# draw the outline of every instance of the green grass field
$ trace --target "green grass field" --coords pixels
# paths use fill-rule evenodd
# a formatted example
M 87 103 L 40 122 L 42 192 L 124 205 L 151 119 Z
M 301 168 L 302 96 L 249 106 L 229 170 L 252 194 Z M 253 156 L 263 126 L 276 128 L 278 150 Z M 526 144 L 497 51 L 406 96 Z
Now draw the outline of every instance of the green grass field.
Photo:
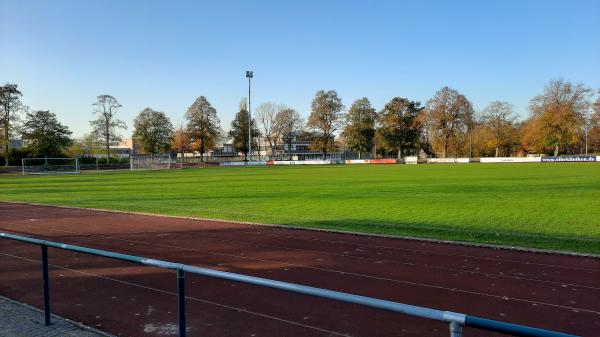
M 595 253 L 600 253 L 600 165 L 592 163 L 536 164 L 405 165 L 371 165 L 213 168 L 163 171 L 149 171 L 50 176 L 0 176 L 0 200 L 29 202 L 211 218 L 399 235 Z

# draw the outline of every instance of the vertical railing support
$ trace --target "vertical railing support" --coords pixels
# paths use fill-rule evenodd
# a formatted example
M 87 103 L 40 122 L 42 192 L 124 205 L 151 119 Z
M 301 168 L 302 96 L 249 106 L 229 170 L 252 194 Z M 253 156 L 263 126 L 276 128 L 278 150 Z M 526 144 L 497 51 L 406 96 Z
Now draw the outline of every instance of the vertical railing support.
M 42 263 L 43 279 L 44 301 L 44 305 L 45 325 L 47 326 L 51 324 L 50 293 L 49 285 L 48 264 L 48 246 L 43 244 L 41 245 L 42 255 Z
M 462 337 L 462 326 L 457 322 L 450 322 L 449 325 L 450 333 L 450 337 Z
M 177 269 L 177 280 L 178 302 L 178 309 L 179 331 L 179 337 L 186 337 L 186 322 L 185 299 L 185 286 L 184 271 L 181 269 Z

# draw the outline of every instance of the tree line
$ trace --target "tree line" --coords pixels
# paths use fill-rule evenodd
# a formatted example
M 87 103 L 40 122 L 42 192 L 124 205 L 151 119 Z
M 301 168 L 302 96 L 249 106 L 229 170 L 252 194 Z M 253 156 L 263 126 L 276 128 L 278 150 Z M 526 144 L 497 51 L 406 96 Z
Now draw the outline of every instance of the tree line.
M 319 90 L 312 101 L 310 114 L 305 122 L 296 110 L 285 105 L 267 102 L 258 106 L 252 119 L 243 98 L 227 133 L 223 131 L 217 112 L 205 96 L 197 97 L 184 114 L 185 121 L 175 128 L 165 113 L 148 107 L 138 113 L 133 122 L 133 137 L 139 145 L 141 154 L 153 154 L 173 151 L 182 155 L 193 150 L 203 159 L 220 142 L 229 139 L 238 153 L 247 159 L 249 138 L 253 148 L 258 149 L 260 137 L 268 146 L 271 156 L 275 155 L 279 145 L 286 144 L 289 151 L 295 138 L 310 139 L 312 149 L 326 154 L 334 151 L 345 150 L 356 152 L 359 158 L 366 156 L 398 156 L 414 155 L 422 150 L 430 156 L 447 157 L 511 156 L 530 153 L 549 154 L 600 152 L 600 89 L 597 98 L 593 101 L 594 90 L 586 86 L 562 80 L 548 82 L 543 92 L 530 100 L 528 119 L 519 121 L 512 105 L 508 102 L 494 101 L 477 113 L 466 96 L 452 88 L 444 87 L 423 105 L 418 101 L 403 97 L 393 97 L 379 112 L 366 97 L 356 99 L 347 110 L 335 90 Z M 110 146 L 121 140 L 120 131 L 126 129 L 126 124 L 116 117 L 122 105 L 112 95 L 99 95 L 93 105 L 92 132 L 81 139 L 72 139 L 70 129 L 59 122 L 55 113 L 42 110 L 31 111 L 21 100 L 22 95 L 16 84 L 8 83 L 0 87 L 0 132 L 5 166 L 9 164 L 9 143 L 19 134 L 27 146 L 24 150 L 13 149 L 13 156 L 26 156 L 78 156 L 103 152 L 109 162 Z

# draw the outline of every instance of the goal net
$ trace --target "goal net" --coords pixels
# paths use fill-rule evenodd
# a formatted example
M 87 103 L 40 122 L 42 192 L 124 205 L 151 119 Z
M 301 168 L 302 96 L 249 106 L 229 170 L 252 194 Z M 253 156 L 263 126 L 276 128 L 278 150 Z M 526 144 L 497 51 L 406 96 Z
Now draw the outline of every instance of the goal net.
M 80 173 L 80 168 L 78 158 L 22 158 L 22 171 L 23 175 L 30 174 L 75 174 Z
M 131 170 L 151 170 L 170 169 L 172 164 L 172 160 L 170 155 L 150 155 L 146 156 L 130 156 L 130 166 Z

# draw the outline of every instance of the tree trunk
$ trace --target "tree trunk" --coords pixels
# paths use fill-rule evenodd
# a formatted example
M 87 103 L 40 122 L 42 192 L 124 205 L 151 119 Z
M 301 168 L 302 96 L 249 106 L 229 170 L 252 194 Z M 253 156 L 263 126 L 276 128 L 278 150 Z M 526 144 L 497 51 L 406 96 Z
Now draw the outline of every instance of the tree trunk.
M 358 151 L 358 159 L 362 159 L 361 152 L 362 151 Z
M 4 166 L 7 167 L 9 166 L 9 144 L 10 138 L 9 138 L 10 116 L 10 104 L 7 102 L 8 103 L 4 104 L 5 114 L 4 119 L 5 117 L 4 126 Z
M 8 129 L 5 125 L 5 134 L 6 132 L 4 139 L 5 142 L 4 147 L 4 166 L 7 167 L 9 166 L 9 142 L 8 133 Z
M 274 155 L 275 151 L 275 144 L 272 138 L 270 136 L 268 137 L 263 137 L 266 138 L 269 146 L 270 152 L 270 154 L 271 160 Z M 258 152 L 259 154 L 260 157 L 260 148 Z M 260 145 L 260 140 L 259 143 Z
M 373 150 L 373 154 L 372 154 L 374 159 L 377 159 L 377 142 L 374 142 Z
M 402 157 L 402 147 L 399 147 L 397 155 L 397 159 L 401 159 Z
M 499 155 L 499 148 L 500 147 L 496 146 L 495 151 L 495 157 L 498 157 Z
M 469 139 L 469 158 L 473 157 L 472 156 L 472 132 L 470 132 Z
M 559 152 L 559 146 L 557 143 L 555 146 L 554 152 L 554 156 L 558 156 Z
M 203 162 L 204 160 L 205 145 L 204 147 L 205 142 L 204 138 L 201 138 L 200 141 L 200 149 L 199 147 L 200 155 L 200 161 Z
M 109 154 L 110 152 L 109 143 L 107 140 L 106 151 L 106 163 L 108 166 L 109 162 Z
M 448 153 L 448 148 L 449 138 L 450 137 L 446 136 L 444 138 L 444 148 L 442 156 L 444 158 L 446 158 Z

